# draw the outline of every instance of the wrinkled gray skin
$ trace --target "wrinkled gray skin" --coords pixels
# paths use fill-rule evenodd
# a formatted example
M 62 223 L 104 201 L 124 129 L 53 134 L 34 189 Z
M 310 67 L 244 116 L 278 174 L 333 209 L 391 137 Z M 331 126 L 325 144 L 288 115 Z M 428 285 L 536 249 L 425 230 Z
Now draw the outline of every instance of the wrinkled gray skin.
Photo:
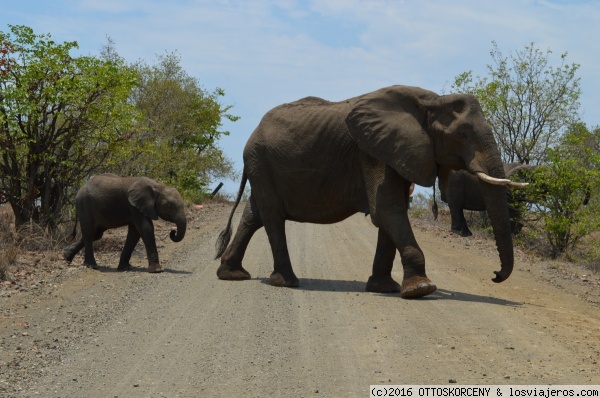
M 487 210 L 481 189 L 481 185 L 477 177 L 464 170 L 456 170 L 450 172 L 449 176 L 444 185 L 441 180 L 438 185 L 440 190 L 442 201 L 447 202 L 451 215 L 451 231 L 462 236 L 470 236 L 473 234 L 468 227 L 463 210 L 482 211 Z M 509 216 L 511 220 L 511 232 L 514 234 L 520 232 L 523 225 L 519 220 L 520 216 L 516 203 L 519 199 L 513 196 L 512 192 L 508 191 L 508 195 Z M 533 170 L 535 166 L 527 165 L 517 162 L 504 164 L 504 171 L 507 178 L 521 172 Z
M 107 229 L 128 226 L 128 233 L 117 270 L 126 270 L 132 267 L 129 263 L 133 250 L 141 238 L 146 248 L 148 263 L 148 272 L 162 272 L 155 240 L 153 222 L 159 218 L 176 224 L 177 230 L 171 230 L 170 239 L 177 243 L 184 238 L 187 226 L 184 203 L 178 191 L 163 184 L 146 177 L 122 177 L 111 174 L 102 174 L 91 178 L 78 192 L 76 199 L 76 222 L 73 232 L 73 237 L 75 236 L 78 218 L 82 234 L 81 239 L 64 249 L 64 257 L 69 263 L 79 251 L 85 246 L 84 265 L 96 269 L 97 265 L 93 251 L 93 241 L 99 240 Z
M 226 227 L 217 241 L 217 258 L 222 258 L 217 274 L 220 279 L 233 280 L 250 279 L 250 274 L 241 266 L 244 254 L 252 236 L 259 228 L 264 227 L 270 243 L 274 260 L 274 270 L 270 277 L 271 285 L 294 287 L 300 283 L 293 271 L 286 242 L 285 220 L 326 224 L 340 221 L 357 212 L 369 214 L 373 223 L 378 229 L 378 237 L 372 272 L 366 286 L 368 292 L 401 292 L 402 298 L 424 297 L 437 289 L 426 274 L 424 256 L 414 237 L 407 214 L 410 182 L 432 187 L 438 170 L 441 178 L 446 178 L 450 169 L 466 169 L 471 173 L 482 172 L 497 178 L 504 178 L 504 172 L 496 142 L 476 99 L 470 95 L 439 95 L 416 87 L 392 86 L 341 102 L 333 102 L 311 97 L 277 107 L 267 113 L 248 141 L 244 151 L 244 169 L 236 208 L 248 179 L 252 189 L 234 238 L 230 245 L 232 212 Z M 493 280 L 500 283 L 511 275 L 514 263 L 505 187 L 482 183 L 482 191 L 494 231 L 502 268 Z M 397 250 L 400 254 L 404 273 L 401 285 L 392 279 L 391 272 Z

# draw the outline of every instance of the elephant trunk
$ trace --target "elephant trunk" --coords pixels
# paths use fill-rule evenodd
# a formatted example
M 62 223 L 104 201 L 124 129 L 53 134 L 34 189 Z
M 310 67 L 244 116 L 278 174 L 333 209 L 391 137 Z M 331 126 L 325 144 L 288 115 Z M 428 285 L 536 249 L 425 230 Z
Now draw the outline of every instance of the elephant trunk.
M 185 218 L 183 218 L 176 222 L 177 230 L 171 230 L 170 235 L 170 239 L 174 242 L 179 242 L 184 238 L 186 231 L 187 223 Z
M 501 263 L 501 271 L 495 271 L 496 277 L 491 280 L 497 283 L 502 282 L 508 278 L 512 272 L 514 264 L 514 259 L 513 246 L 508 207 L 508 195 L 507 188 L 503 186 L 492 185 L 486 182 L 480 181 L 480 185 L 490 222 L 492 226 Z

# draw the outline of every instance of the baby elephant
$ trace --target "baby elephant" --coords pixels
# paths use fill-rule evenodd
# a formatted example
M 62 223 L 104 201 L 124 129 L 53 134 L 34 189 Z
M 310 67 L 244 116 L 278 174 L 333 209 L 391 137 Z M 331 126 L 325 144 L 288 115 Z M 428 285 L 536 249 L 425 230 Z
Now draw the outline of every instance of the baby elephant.
M 76 198 L 76 221 L 73 231 L 73 238 L 75 238 L 78 218 L 82 236 L 80 240 L 65 248 L 63 254 L 68 263 L 85 246 L 84 265 L 96 269 L 97 265 L 93 251 L 93 240 L 100 240 L 105 230 L 128 225 L 128 231 L 126 241 L 119 261 L 118 270 L 126 270 L 131 267 L 129 263 L 133 250 L 141 238 L 145 246 L 149 265 L 148 272 L 155 273 L 164 271 L 160 264 L 154 234 L 153 220 L 161 219 L 175 223 L 178 230 L 171 230 L 170 237 L 173 242 L 180 242 L 184 237 L 187 224 L 183 200 L 178 191 L 163 184 L 146 177 L 122 177 L 111 174 L 102 174 L 91 178 L 78 192 Z

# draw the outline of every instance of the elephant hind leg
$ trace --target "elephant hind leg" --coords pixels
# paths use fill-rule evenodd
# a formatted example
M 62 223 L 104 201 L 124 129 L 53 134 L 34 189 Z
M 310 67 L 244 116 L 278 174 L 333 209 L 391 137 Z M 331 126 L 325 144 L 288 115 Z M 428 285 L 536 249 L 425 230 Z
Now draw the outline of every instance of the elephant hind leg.
M 81 238 L 76 242 L 66 247 L 63 251 L 63 256 L 65 260 L 69 263 L 71 263 L 76 254 L 80 252 L 84 245 L 83 239 Z
M 252 196 L 249 201 L 244 210 L 235 235 L 233 240 L 221 256 L 221 263 L 217 271 L 218 278 L 224 280 L 246 280 L 251 278 L 250 273 L 242 267 L 242 261 L 248 245 L 254 233 L 263 226 L 261 218 Z

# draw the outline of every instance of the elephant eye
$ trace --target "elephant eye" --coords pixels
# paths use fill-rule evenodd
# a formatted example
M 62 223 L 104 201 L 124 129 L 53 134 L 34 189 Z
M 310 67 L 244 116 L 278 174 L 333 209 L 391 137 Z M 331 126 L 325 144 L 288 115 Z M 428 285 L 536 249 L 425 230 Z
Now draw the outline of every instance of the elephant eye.
M 463 140 L 467 140 L 475 134 L 473 128 L 472 124 L 468 123 L 461 123 L 458 127 L 456 131 L 459 138 Z

